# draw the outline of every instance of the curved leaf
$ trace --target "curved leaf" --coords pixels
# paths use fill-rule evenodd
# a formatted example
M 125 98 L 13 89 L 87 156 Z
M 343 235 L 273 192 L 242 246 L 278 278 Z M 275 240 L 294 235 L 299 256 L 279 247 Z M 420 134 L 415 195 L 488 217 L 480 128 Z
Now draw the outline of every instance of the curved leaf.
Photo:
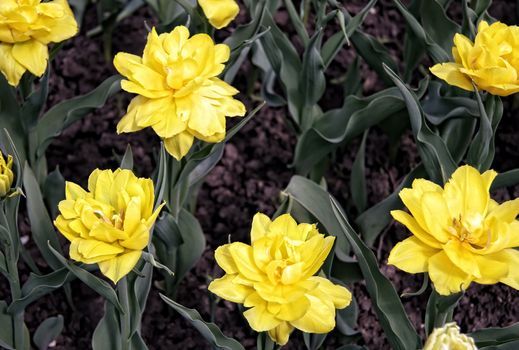
M 382 274 L 378 268 L 376 257 L 373 253 L 364 243 L 350 225 L 342 209 L 335 199 L 330 194 L 329 198 L 333 212 L 341 227 L 341 232 L 350 243 L 359 263 L 361 269 L 366 281 L 366 287 L 373 302 L 373 306 L 375 310 L 389 342 L 393 349 L 400 350 L 407 350 L 418 349 L 421 343 L 420 338 L 415 330 L 406 314 L 403 306 L 399 297 L 390 281 Z
M 170 299 L 162 294 L 159 294 L 162 299 L 172 308 L 192 324 L 211 345 L 217 349 L 230 350 L 244 350 L 244 347 L 236 340 L 225 336 L 217 326 L 213 323 L 208 323 L 204 321 L 196 310 L 187 308 Z

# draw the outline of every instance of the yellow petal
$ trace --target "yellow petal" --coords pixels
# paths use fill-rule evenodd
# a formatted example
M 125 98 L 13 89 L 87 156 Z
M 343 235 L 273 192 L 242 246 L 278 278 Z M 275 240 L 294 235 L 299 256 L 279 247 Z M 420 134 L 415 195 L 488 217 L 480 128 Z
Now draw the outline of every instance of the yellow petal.
M 208 19 L 212 26 L 218 29 L 225 27 L 236 17 L 239 12 L 239 7 L 237 3 L 233 0 L 199 0 L 198 2 L 202 9 L 205 15 Z
M 12 54 L 18 63 L 22 65 L 33 74 L 38 77 L 40 77 L 44 74 L 47 67 L 48 59 L 48 50 L 47 46 L 35 40 L 30 40 L 21 43 L 17 43 L 13 45 Z
M 352 295 L 350 291 L 346 288 L 340 285 L 334 284 L 329 280 L 325 278 L 317 276 L 313 276 L 310 280 L 314 282 L 318 282 L 319 284 L 317 288 L 310 293 L 314 295 L 323 298 L 325 298 L 333 303 L 334 307 L 338 309 L 342 309 L 346 307 L 350 304 L 352 299 Z
M 420 226 L 415 218 L 410 215 L 402 210 L 392 210 L 391 214 L 395 220 L 399 222 L 408 228 L 412 232 L 414 236 L 427 245 L 433 248 L 441 248 L 441 243 L 437 239 L 432 236 Z
M 252 247 L 241 242 L 237 242 L 229 245 L 229 251 L 240 273 L 248 279 L 254 281 L 261 281 L 264 279 L 262 271 L 258 269 L 254 262 L 253 253 Z
M 499 255 L 500 261 L 508 265 L 508 274 L 504 277 L 500 279 L 500 282 L 504 283 L 517 290 L 519 290 L 519 269 L 516 267 L 519 266 L 519 251 L 512 249 L 504 249 Z
M 291 322 L 294 327 L 308 333 L 329 333 L 335 326 L 335 309 L 332 303 L 325 299 L 321 299 L 313 295 L 307 295 L 307 297 L 310 302 L 310 306 L 304 316 Z
M 415 236 L 405 239 L 404 241 L 397 243 L 393 249 L 392 249 L 388 258 L 388 264 L 393 265 L 404 271 L 411 273 L 418 273 L 427 272 L 428 270 L 429 259 L 434 255 L 439 252 L 439 250 L 431 247 L 429 245 L 425 244 Z
M 9 84 L 16 87 L 19 83 L 22 76 L 25 72 L 26 68 L 22 65 L 14 58 L 12 53 L 13 45 L 8 44 L 0 43 L 0 70 L 7 80 Z
M 78 185 L 72 182 L 67 181 L 66 184 L 65 188 L 66 198 L 68 200 L 76 200 L 81 198 L 85 198 L 87 196 L 87 192 Z
M 475 282 L 482 284 L 494 284 L 498 283 L 501 279 L 505 279 L 508 275 L 510 262 L 509 257 L 507 250 L 505 250 L 500 252 L 492 254 L 486 255 L 475 255 L 475 257 L 481 272 L 481 277 L 476 279 L 475 278 Z M 516 266 L 512 264 L 510 266 Z
M 256 306 L 242 313 L 247 320 L 251 328 L 258 332 L 268 331 L 278 326 L 281 322 L 281 320 L 277 319 L 274 315 L 269 312 L 266 307 L 266 304 L 262 305 Z
M 490 210 L 489 214 L 487 218 L 493 217 L 498 220 L 510 223 L 515 220 L 519 213 L 519 198 L 515 198 L 517 199 L 507 201 L 501 204 Z
M 452 239 L 443 246 L 443 249 L 450 261 L 464 272 L 477 278 L 481 278 L 481 273 L 479 269 L 479 266 L 474 255 L 470 250 L 470 244 L 466 243 L 462 243 L 456 239 Z
M 215 252 L 215 259 L 218 265 L 228 274 L 234 274 L 238 273 L 238 269 L 233 259 L 229 250 L 230 244 L 226 244 L 217 248 Z
M 131 235 L 127 239 L 120 242 L 121 246 L 122 246 L 128 249 L 137 250 L 142 250 L 148 245 L 150 236 L 148 227 L 142 222 L 138 224 L 138 225 L 134 231 L 129 233 Z
M 441 251 L 429 259 L 429 264 L 428 269 L 430 278 L 434 285 L 435 290 L 441 295 L 448 295 L 459 292 L 466 289 L 472 281 L 472 277 L 457 267 L 450 261 L 445 252 Z
M 267 234 L 267 231 L 271 223 L 271 221 L 269 217 L 264 214 L 260 213 L 256 213 L 253 218 L 252 222 L 251 235 L 251 243 L 254 243 L 257 239 L 261 238 Z
M 188 132 L 181 132 L 179 134 L 169 138 L 164 139 L 165 149 L 166 147 L 167 152 L 171 155 L 178 161 L 184 157 L 189 151 L 193 143 L 194 138 L 193 135 Z
M 448 230 L 452 223 L 452 218 L 446 203 L 442 194 L 435 192 L 428 192 L 423 194 L 422 199 L 422 209 L 424 217 L 424 220 L 428 228 L 428 232 L 439 242 L 447 242 L 451 236 Z
M 437 64 L 430 68 L 431 73 L 451 85 L 459 87 L 465 90 L 472 91 L 474 90 L 471 80 L 469 77 L 460 71 L 461 65 L 456 63 L 452 63 L 443 63 Z
M 490 197 L 489 194 L 489 188 L 491 183 L 497 174 L 492 171 L 488 172 L 484 177 L 474 168 L 468 165 L 460 167 L 453 173 L 449 183 L 458 188 L 462 196 L 461 201 L 461 214 L 463 218 L 469 218 L 478 215 L 484 214 L 486 212 Z
M 269 330 L 268 333 L 271 339 L 275 342 L 280 345 L 286 345 L 289 339 L 290 334 L 293 330 L 295 328 L 289 324 L 291 323 L 287 322 L 283 322 L 273 329 Z
M 274 235 L 278 235 L 290 237 L 297 237 L 298 233 L 297 224 L 290 214 L 283 214 L 272 221 L 269 227 L 269 233 Z
M 120 255 L 113 259 L 112 259 L 98 263 L 101 273 L 107 277 L 115 283 L 128 274 L 135 266 L 139 260 L 142 254 L 142 251 L 131 251 L 125 254 Z
M 304 263 L 303 275 L 306 277 L 310 277 L 319 271 L 324 262 L 328 256 L 333 246 L 335 239 L 332 235 L 324 238 L 323 235 L 313 237 L 308 241 L 301 245 L 301 259 Z
M 279 319 L 285 321 L 291 321 L 296 320 L 304 316 L 310 306 L 309 300 L 304 296 L 291 303 L 280 304 L 279 310 L 274 315 Z
M 249 294 L 250 294 L 254 291 L 253 288 L 245 286 L 240 284 L 236 284 L 232 282 L 236 275 L 227 274 L 222 277 L 218 279 L 213 280 L 208 287 L 208 290 L 222 298 L 236 303 L 243 303 Z

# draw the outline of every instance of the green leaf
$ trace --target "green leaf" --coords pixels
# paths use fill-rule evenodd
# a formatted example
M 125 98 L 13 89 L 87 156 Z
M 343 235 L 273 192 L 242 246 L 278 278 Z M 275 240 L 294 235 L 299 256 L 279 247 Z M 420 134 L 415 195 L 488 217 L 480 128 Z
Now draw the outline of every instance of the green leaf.
M 359 311 L 357 302 L 354 295 L 350 304 L 345 308 L 337 310 L 336 327 L 338 331 L 347 336 L 357 335 L 359 332 L 357 329 L 357 323 L 358 315 Z
M 443 296 L 439 294 L 433 289 L 429 298 L 426 309 L 425 322 L 425 330 L 426 334 L 430 334 L 434 330 L 432 329 L 442 327 L 447 323 L 452 321 L 452 317 L 453 311 L 456 306 L 463 295 L 463 293 L 452 294 L 448 296 Z
M 57 217 L 59 211 L 58 209 L 58 205 L 61 200 L 65 199 L 65 180 L 60 171 L 59 166 L 46 177 L 43 186 L 43 196 L 47 205 L 51 212 L 51 217 Z
M 287 187 L 284 192 L 299 203 L 308 211 L 323 225 L 326 232 L 330 235 L 336 236 L 337 240 L 335 248 L 335 252 L 339 259 L 343 261 L 351 261 L 350 252 L 350 245 L 345 237 L 340 234 L 341 227 L 334 214 L 328 199 L 328 193 L 321 187 L 309 179 L 297 175 L 292 177 Z
M 133 170 L 134 162 L 132 149 L 130 144 L 128 144 L 125 152 L 121 160 L 120 164 L 120 168 L 123 169 Z
M 403 188 L 410 187 L 414 178 L 422 178 L 426 176 L 425 168 L 421 164 L 416 167 L 407 175 L 404 178 L 394 192 L 383 200 L 367 210 L 358 216 L 355 222 L 359 227 L 365 242 L 368 246 L 372 246 L 380 233 L 392 220 L 390 213 L 391 210 L 402 208 L 402 203 L 399 197 L 399 193 Z
M 84 283 L 94 290 L 94 291 L 102 296 L 119 310 L 119 312 L 124 313 L 122 308 L 117 297 L 116 293 L 112 287 L 106 281 L 102 280 L 91 273 L 76 265 L 68 261 L 57 251 L 49 244 L 49 249 L 63 266 L 65 267 L 73 274 Z
M 450 58 L 446 51 L 431 38 L 418 21 L 407 9 L 399 0 L 393 0 L 397 7 L 401 13 L 418 40 L 423 43 L 429 55 L 434 63 L 448 62 Z M 433 0 L 427 0 L 430 1 L 435 1 Z
M 194 266 L 201 256 L 205 248 L 205 238 L 201 226 L 194 216 L 185 209 L 180 209 L 178 223 L 171 214 L 164 215 L 157 223 L 155 229 L 156 235 L 165 245 L 156 244 L 157 254 L 159 261 L 174 272 L 172 291 L 169 292 L 173 293 L 187 272 Z
M 314 334 L 303 332 L 303 338 L 305 345 L 308 350 L 316 350 L 320 348 L 326 339 L 326 338 L 328 334 L 327 333 L 321 334 Z
M 0 325 L 2 325 L 0 328 L 0 347 L 10 350 L 14 350 L 13 340 L 14 342 L 13 336 L 14 332 L 13 327 L 13 322 L 11 314 L 8 313 L 7 309 L 7 305 L 4 300 L 0 300 Z
M 518 184 L 519 184 L 519 169 L 515 169 L 500 173 L 499 173 L 494 181 L 491 186 L 491 190 L 494 190 L 499 188 L 506 187 L 514 186 Z
M 366 142 L 369 130 L 369 129 L 365 131 L 354 162 L 352 166 L 350 184 L 350 190 L 353 202 L 359 213 L 364 211 L 367 205 L 367 190 L 365 172 L 365 150 Z
M 105 302 L 105 312 L 95 329 L 92 338 L 92 350 L 122 350 L 122 344 L 120 332 L 119 320 L 117 312 L 113 305 L 109 302 Z
M 430 0 L 426 1 L 421 1 L 421 18 L 423 26 L 423 30 L 430 39 L 437 44 L 446 52 L 450 52 L 453 45 L 453 39 L 455 34 L 461 32 L 461 27 L 453 21 L 447 16 L 446 11 L 437 0 Z
M 81 119 L 93 110 L 104 105 L 108 98 L 120 90 L 120 86 L 121 76 L 116 75 L 107 79 L 92 91 L 84 95 L 67 100 L 58 104 L 45 113 L 38 123 L 33 135 L 31 137 L 33 138 L 32 143 L 33 148 L 31 153 L 35 153 L 37 159 L 43 157 L 45 151 L 52 141 L 54 137 L 58 136 L 63 130 L 73 123 Z
M 515 323 L 507 327 L 499 328 L 489 328 L 478 330 L 468 335 L 474 339 L 479 349 L 485 348 L 486 347 L 500 345 L 519 341 L 519 323 Z
M 311 129 L 302 134 L 296 146 L 294 164 L 298 174 L 306 174 L 328 154 L 341 145 L 346 144 L 356 137 L 362 135 L 365 130 L 406 109 L 402 97 L 397 88 L 389 88 L 365 98 L 354 96 L 348 96 L 341 108 L 330 110 L 323 114 L 321 118 L 317 120 Z
M 406 87 L 402 81 L 387 65 L 385 69 L 397 87 L 399 88 L 406 103 L 414 136 L 417 141 L 419 153 L 427 171 L 430 176 L 435 182 L 440 183 L 448 180 L 457 167 L 444 141 L 440 136 L 432 132 L 425 120 L 423 112 L 416 96 L 411 90 Z
M 379 320 L 389 342 L 393 349 L 402 350 L 417 349 L 420 345 L 420 338 L 416 332 L 406 314 L 403 306 L 399 297 L 390 281 L 381 273 L 378 267 L 376 258 L 372 251 L 367 247 L 350 225 L 342 209 L 335 199 L 330 195 L 329 197 L 333 212 L 341 227 L 341 232 L 350 243 L 353 250 L 356 256 L 365 279 L 366 287 L 371 298 Z
M 46 275 L 38 275 L 31 273 L 22 288 L 21 298 L 13 301 L 9 306 L 8 310 L 12 313 L 16 313 L 22 311 L 33 302 L 50 293 L 58 289 L 75 278 L 75 276 L 70 273 L 68 269 L 64 267 Z
M 324 74 L 324 67 L 322 59 L 318 48 L 321 46 L 322 31 L 318 30 L 310 40 L 303 56 L 302 68 L 300 72 L 299 80 L 300 88 L 299 92 L 300 96 L 298 100 L 301 104 L 298 106 L 300 125 L 301 130 L 309 129 L 313 123 L 313 110 L 324 93 L 326 86 L 326 80 Z
M 26 163 L 24 168 L 23 179 L 24 187 L 27 199 L 27 209 L 28 215 L 31 225 L 32 237 L 49 266 L 56 270 L 62 267 L 59 261 L 49 249 L 49 245 L 62 255 L 62 252 L 54 227 L 45 206 L 38 183 L 30 166 Z
M 46 350 L 49 348 L 49 344 L 55 339 L 57 338 L 62 331 L 64 323 L 62 314 L 55 317 L 50 317 L 46 319 L 39 325 L 34 334 L 33 341 L 37 347 L 41 350 Z
M 183 306 L 170 299 L 162 294 L 159 294 L 162 299 L 172 308 L 192 324 L 211 345 L 217 349 L 232 350 L 244 350 L 244 347 L 237 341 L 224 335 L 218 327 L 213 323 L 208 323 L 204 321 L 196 310 L 190 309 Z

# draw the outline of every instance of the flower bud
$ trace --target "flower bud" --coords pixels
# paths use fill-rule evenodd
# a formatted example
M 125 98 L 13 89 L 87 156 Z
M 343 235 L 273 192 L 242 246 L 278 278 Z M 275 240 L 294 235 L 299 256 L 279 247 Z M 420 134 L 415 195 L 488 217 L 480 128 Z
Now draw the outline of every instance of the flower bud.
M 423 350 L 441 350 L 445 349 L 454 350 L 477 350 L 476 346 L 473 339 L 464 334 L 461 334 L 458 326 L 454 322 L 446 324 L 443 328 L 437 328 L 432 332 L 427 340 Z

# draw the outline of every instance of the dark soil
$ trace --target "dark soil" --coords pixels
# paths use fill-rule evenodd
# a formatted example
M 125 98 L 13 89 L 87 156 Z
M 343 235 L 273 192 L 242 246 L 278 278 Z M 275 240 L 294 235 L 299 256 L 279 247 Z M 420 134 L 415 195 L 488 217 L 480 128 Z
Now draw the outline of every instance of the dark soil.
M 294 173 L 290 167 L 296 138 L 287 124 L 288 112 L 284 109 L 265 108 L 226 145 L 223 159 L 208 176 L 200 192 L 196 214 L 205 232 L 208 245 L 203 257 L 182 282 L 178 297 L 180 303 L 198 310 L 206 320 L 210 320 L 210 301 L 207 285 L 211 277 L 219 276 L 221 272 L 214 262 L 213 250 L 231 236 L 233 241 L 247 241 L 252 217 L 258 210 L 272 216 L 279 202 L 279 194 Z M 89 174 L 94 168 L 115 168 L 128 143 L 132 144 L 137 174 L 149 177 L 155 164 L 152 154 L 159 145 L 157 137 L 150 131 L 121 135 L 115 134 L 115 128 L 131 97 L 128 93 L 120 93 L 103 107 L 69 128 L 48 149 L 49 169 L 59 168 L 66 179 L 85 184 Z M 96 25 L 95 8 L 88 8 L 80 35 L 67 43 L 54 61 L 48 108 L 60 101 L 89 91 L 115 72 L 111 63 L 104 60 L 101 38 L 88 38 L 85 33 Z M 65 318 L 65 329 L 56 342 L 55 349 L 89 349 L 93 330 L 103 313 L 103 299 L 77 281 L 72 283 L 75 311 L 68 306 L 61 291 L 41 299 L 27 309 L 26 320 L 31 332 L 47 317 L 62 314 Z M 367 140 L 366 174 L 370 205 L 375 204 L 394 191 L 400 180 L 419 159 L 412 138 L 407 132 L 402 138 L 396 157 L 391 159 L 388 153 L 388 138 L 379 129 L 372 129 Z M 519 292 L 505 286 L 473 286 L 466 292 L 454 316 L 464 331 L 493 326 L 505 326 L 518 320 Z M 160 299 L 156 288 L 152 288 L 143 320 L 142 332 L 150 349 L 211 349 L 192 326 L 170 310 Z M 381 0 L 366 19 L 363 29 L 384 41 L 398 60 L 402 50 L 403 20 L 389 0 Z M 519 167 L 517 104 L 510 98 L 505 101 L 505 114 L 498 133 L 495 169 L 501 171 Z M 419 290 L 422 277 L 409 275 L 385 265 L 388 253 L 395 243 L 409 235 L 402 226 L 392 224 L 375 244 L 381 268 L 394 284 L 398 292 Z M 389 347 L 375 315 L 363 283 L 358 283 L 351 287 L 359 306 L 359 343 L 370 349 L 385 349 Z M 145 21 L 149 24 L 156 23 L 149 11 L 143 9 L 132 17 L 123 21 L 115 32 L 113 52 L 124 51 L 140 54 L 146 39 Z M 214 314 L 215 322 L 226 335 L 236 338 L 248 349 L 255 348 L 256 336 L 247 325 L 235 304 L 220 300 Z M 335 162 L 327 175 L 330 189 L 349 209 L 349 174 L 358 147 L 355 143 L 337 153 Z M 421 330 L 427 295 L 405 299 L 405 306 L 414 325 Z M 515 2 L 500 0 L 492 4 L 491 15 L 509 24 L 515 23 Z M 327 78 L 343 76 L 354 55 L 353 48 L 345 47 L 330 68 Z M 367 95 L 383 87 L 375 73 L 363 66 L 363 90 Z M 342 98 L 340 86 L 330 86 L 322 103 L 323 109 L 335 107 Z M 295 331 L 286 349 L 304 349 L 301 334 Z M 334 333 L 325 341 L 325 348 L 334 349 L 341 345 L 341 335 Z M 238 76 L 235 85 L 241 91 L 245 91 L 248 70 L 246 66 Z M 501 201 L 518 195 L 519 190 L 507 189 L 495 194 Z M 348 1 L 349 12 L 356 13 L 368 1 Z M 7 292 L 6 282 L 1 280 L 0 297 L 5 299 Z M 278 14 L 279 23 L 287 22 L 285 13 Z M 245 96 L 238 96 L 251 107 L 251 100 Z M 244 16 L 240 16 L 239 22 L 247 21 Z M 44 268 L 43 259 L 36 260 Z M 22 221 L 26 233 L 28 225 Z

